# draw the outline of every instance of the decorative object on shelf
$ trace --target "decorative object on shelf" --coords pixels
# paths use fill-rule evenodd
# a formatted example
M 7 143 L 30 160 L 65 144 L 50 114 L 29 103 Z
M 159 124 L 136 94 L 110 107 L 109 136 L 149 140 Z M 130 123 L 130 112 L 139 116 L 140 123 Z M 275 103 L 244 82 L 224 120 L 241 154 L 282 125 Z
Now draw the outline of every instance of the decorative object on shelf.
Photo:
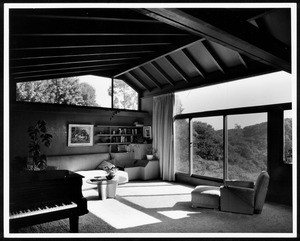
M 143 123 L 140 123 L 137 121 L 133 123 L 134 126 L 139 127 L 143 127 Z
M 93 134 L 94 136 L 93 129 L 93 125 L 73 124 L 69 124 L 68 133 L 68 146 L 72 147 L 83 146 L 92 146 L 93 144 Z
M 95 133 L 94 137 L 95 145 L 108 145 L 111 153 L 112 149 L 114 151 L 118 151 L 117 149 L 117 145 L 128 145 L 134 143 L 138 143 L 140 137 L 143 140 L 139 143 L 143 143 L 144 139 L 142 136 L 143 136 L 142 127 L 130 126 L 117 126 L 95 125 L 94 129 Z
M 38 120 L 36 124 L 34 126 L 30 126 L 28 129 L 28 133 L 30 138 L 29 147 L 29 152 L 32 156 L 32 170 L 42 170 L 46 169 L 47 165 L 47 157 L 45 154 L 41 154 L 41 149 L 40 145 L 43 144 L 47 147 L 50 147 L 52 139 L 52 135 L 47 132 L 46 123 L 46 122 L 42 120 Z
M 152 137 L 151 126 L 144 126 L 143 129 L 143 137 L 145 138 L 152 139 Z
M 153 157 L 156 157 L 156 151 L 157 153 L 156 149 L 151 146 L 149 146 L 146 151 L 146 154 L 147 160 L 151 160 L 155 158 Z

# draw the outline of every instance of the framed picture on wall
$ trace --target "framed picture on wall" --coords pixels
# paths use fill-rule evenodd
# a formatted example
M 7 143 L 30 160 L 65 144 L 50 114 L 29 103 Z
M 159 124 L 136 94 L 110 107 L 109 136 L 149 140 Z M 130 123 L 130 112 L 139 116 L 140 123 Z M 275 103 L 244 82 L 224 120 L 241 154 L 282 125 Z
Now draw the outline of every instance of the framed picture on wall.
M 152 139 L 152 137 L 151 126 L 144 126 L 143 129 L 143 137 L 145 138 Z
M 68 146 L 72 147 L 83 146 L 92 146 L 93 144 L 93 125 L 75 124 L 69 124 L 68 129 Z

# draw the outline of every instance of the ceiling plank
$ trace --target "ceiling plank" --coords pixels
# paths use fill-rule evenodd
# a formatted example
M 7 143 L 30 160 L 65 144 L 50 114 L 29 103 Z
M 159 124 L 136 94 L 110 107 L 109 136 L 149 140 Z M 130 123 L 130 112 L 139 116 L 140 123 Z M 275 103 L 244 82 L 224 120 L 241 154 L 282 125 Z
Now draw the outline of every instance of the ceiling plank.
M 175 86 L 175 82 L 174 81 L 163 69 L 159 64 L 154 61 L 150 63 L 152 64 L 152 66 L 161 73 L 164 77 L 169 83 L 170 84 L 173 86 Z
M 137 76 L 137 74 L 132 71 L 128 73 L 130 75 L 134 78 L 146 89 L 150 92 L 153 90 L 148 86 L 149 85 L 145 83 L 142 79 Z
M 160 89 L 162 89 L 162 86 L 155 78 L 145 67 L 141 66 L 140 69 L 156 86 Z
M 247 22 L 240 22 L 225 12 L 224 16 L 215 17 L 215 15 L 205 10 L 199 10 L 201 14 L 198 12 L 197 17 L 178 9 L 166 9 L 159 8 L 155 9 L 138 9 L 136 10 L 146 15 L 171 25 L 199 36 L 207 38 L 209 40 L 214 41 L 232 49 L 250 56 L 255 59 L 278 69 L 284 70 L 291 73 L 291 53 L 287 46 L 281 44 L 276 39 L 269 36 L 263 35 L 253 26 Z M 197 9 L 193 11 L 198 11 Z
M 205 71 L 204 70 L 192 55 L 188 50 L 189 49 L 183 49 L 182 51 L 185 55 L 191 62 L 193 64 L 197 71 L 202 77 L 203 78 L 205 79 L 206 77 Z
M 225 73 L 226 67 L 224 65 L 221 59 L 220 58 L 212 48 L 209 44 L 208 41 L 204 40 L 206 41 L 202 41 L 202 43 L 205 48 L 211 56 L 214 62 L 219 69 L 224 75 Z
M 178 64 L 174 61 L 170 55 L 168 55 L 164 57 L 168 60 L 168 61 L 173 67 L 180 75 L 183 79 L 184 81 L 188 83 L 189 81 L 189 77 Z

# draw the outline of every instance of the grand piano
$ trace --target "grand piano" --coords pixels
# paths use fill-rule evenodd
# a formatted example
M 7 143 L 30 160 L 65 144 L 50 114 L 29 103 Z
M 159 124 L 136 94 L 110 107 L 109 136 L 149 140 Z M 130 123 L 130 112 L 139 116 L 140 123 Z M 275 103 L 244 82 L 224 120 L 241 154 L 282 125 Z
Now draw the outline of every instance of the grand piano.
M 70 228 L 70 232 L 78 232 L 79 215 L 80 216 L 88 213 L 87 205 L 87 201 L 82 194 L 82 176 L 73 172 L 66 170 L 49 170 L 45 171 L 25 171 L 17 173 L 12 173 L 10 176 L 10 214 L 9 218 L 10 232 L 16 232 L 19 228 L 62 219 L 69 218 Z

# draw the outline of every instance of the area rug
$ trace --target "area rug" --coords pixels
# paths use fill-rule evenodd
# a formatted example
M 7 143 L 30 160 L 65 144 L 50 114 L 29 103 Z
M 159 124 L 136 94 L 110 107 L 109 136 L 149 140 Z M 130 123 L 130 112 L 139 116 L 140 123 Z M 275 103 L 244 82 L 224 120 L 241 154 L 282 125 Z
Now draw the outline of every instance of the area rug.
M 118 234 L 138 234 L 142 236 L 147 234 L 168 235 L 175 237 L 182 234 L 186 235 L 199 236 L 207 234 L 218 235 L 226 233 L 226 237 L 230 234 L 268 234 L 275 237 L 286 234 L 292 234 L 292 208 L 287 206 L 269 203 L 265 204 L 262 214 L 248 215 L 230 213 L 212 209 L 192 208 L 190 203 L 193 187 L 172 182 L 154 181 L 137 181 L 118 186 L 116 199 L 99 200 L 97 189 L 92 189 L 82 192 L 88 201 L 89 214 L 80 217 L 79 222 L 79 229 L 80 233 L 103 235 Z M 21 229 L 19 233 L 68 233 L 69 227 L 67 218 L 59 221 L 43 224 Z

